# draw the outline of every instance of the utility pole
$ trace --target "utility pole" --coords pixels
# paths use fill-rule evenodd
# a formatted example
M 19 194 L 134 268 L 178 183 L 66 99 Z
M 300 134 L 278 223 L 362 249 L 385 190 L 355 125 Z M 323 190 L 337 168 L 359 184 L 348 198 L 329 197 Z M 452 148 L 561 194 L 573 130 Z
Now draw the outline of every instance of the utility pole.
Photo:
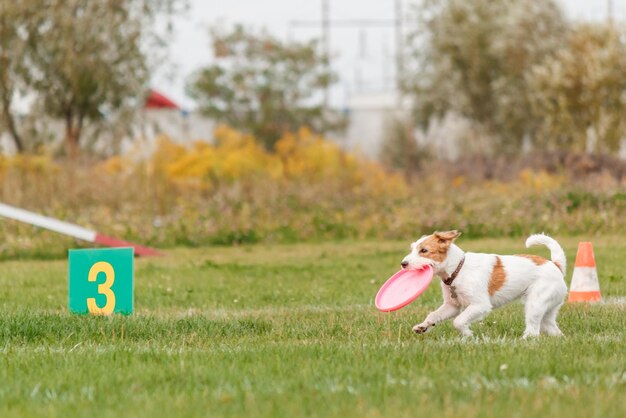
M 395 22 L 394 20 L 395 27 L 396 59 L 396 87 L 399 97 L 402 90 L 404 79 L 404 59 L 403 55 L 404 49 L 403 29 L 402 0 L 395 0 Z
M 331 47 L 330 46 L 330 9 L 329 0 L 322 0 L 322 39 L 325 63 L 325 66 L 328 73 L 331 71 L 330 62 Z M 327 85 L 324 90 L 324 107 L 326 110 L 329 106 L 330 85 Z
M 613 0 L 607 0 L 607 22 L 610 24 L 608 25 L 612 25 L 613 21 Z
M 331 29 L 356 29 L 363 30 L 367 28 L 390 28 L 395 29 L 394 35 L 395 47 L 395 68 L 396 88 L 400 90 L 404 73 L 404 66 L 403 51 L 404 47 L 403 30 L 404 23 L 409 22 L 403 17 L 402 0 L 394 0 L 394 19 L 344 19 L 330 20 L 330 0 L 321 0 L 321 20 L 294 20 L 289 22 L 290 28 L 321 28 L 322 40 L 322 47 L 326 62 L 326 67 L 329 71 L 331 67 L 330 57 L 331 53 Z M 328 107 L 329 101 L 329 87 L 324 90 L 324 105 Z

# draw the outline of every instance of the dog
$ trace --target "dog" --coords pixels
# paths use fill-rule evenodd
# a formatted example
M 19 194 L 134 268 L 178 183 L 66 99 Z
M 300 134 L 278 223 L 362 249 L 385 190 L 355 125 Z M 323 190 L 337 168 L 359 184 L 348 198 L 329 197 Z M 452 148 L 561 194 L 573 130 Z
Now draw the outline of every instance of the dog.
M 453 242 L 462 234 L 454 230 L 423 236 L 411 245 L 411 252 L 401 261 L 402 269 L 420 269 L 427 265 L 432 266 L 435 274 L 441 278 L 441 287 L 443 294 L 443 304 L 436 310 L 427 315 L 423 322 L 414 326 L 413 331 L 418 334 L 425 333 L 442 321 L 454 318 L 453 325 L 465 338 L 474 335 L 470 329 L 471 324 L 482 319 L 492 310 L 516 299 L 521 298 L 525 305 L 525 330 L 522 338 L 539 336 L 541 332 L 553 336 L 563 336 L 556 322 L 557 314 L 567 294 L 567 286 L 564 280 L 566 265 L 565 253 L 557 241 L 544 234 L 531 235 L 526 241 L 526 247 L 537 245 L 545 245 L 551 252 L 551 261 L 535 255 L 501 255 L 465 252 Z

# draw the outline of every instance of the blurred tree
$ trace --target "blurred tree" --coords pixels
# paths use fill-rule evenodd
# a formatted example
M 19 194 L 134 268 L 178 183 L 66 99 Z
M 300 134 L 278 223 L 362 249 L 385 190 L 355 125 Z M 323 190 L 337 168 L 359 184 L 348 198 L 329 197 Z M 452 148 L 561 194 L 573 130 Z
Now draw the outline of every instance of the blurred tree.
M 229 32 L 212 30 L 213 53 L 216 63 L 197 72 L 190 80 L 188 91 L 199 103 L 201 110 L 206 114 L 237 129 L 254 134 L 267 148 L 271 148 L 283 132 L 294 131 L 306 125 L 318 133 L 343 126 L 342 117 L 321 105 L 321 92 L 336 80 L 335 76 L 326 69 L 324 56 L 319 52 L 316 41 L 306 43 L 290 42 L 284 43 L 265 32 L 255 33 L 239 25 Z
M 47 115 L 65 120 L 65 139 L 68 155 L 74 159 L 78 154 L 81 135 L 86 121 L 96 121 L 134 101 L 143 93 L 148 77 L 149 62 L 145 50 L 151 43 L 159 40 L 154 29 L 156 15 L 175 12 L 184 0 L 22 0 L 15 2 L 15 8 L 3 7 L 0 12 L 0 21 L 14 19 L 19 25 L 12 33 L 18 33 L 13 44 L 21 47 L 12 56 L 19 61 L 20 71 L 0 70 L 0 74 L 6 73 L 9 87 L 22 81 L 35 95 Z
M 410 38 L 413 78 L 404 81 L 405 88 L 416 97 L 415 113 L 418 121 L 422 127 L 427 127 L 432 117 L 440 117 L 451 111 L 462 115 L 480 125 L 496 139 L 498 150 L 511 153 L 519 151 L 524 138 L 533 136 L 539 122 L 530 108 L 526 75 L 530 68 L 562 46 L 568 30 L 568 26 L 562 12 L 554 0 L 421 0 L 416 9 L 419 17 L 419 28 Z
M 569 34 L 566 47 L 547 59 L 540 65 L 534 67 L 528 78 L 530 88 L 533 93 L 531 97 L 532 112 L 542 120 L 537 140 L 540 145 L 551 148 L 564 148 L 585 153 L 590 145 L 598 152 L 618 152 L 621 140 L 626 134 L 626 31 L 609 24 L 583 24 L 575 27 Z
M 20 32 L 30 20 L 29 15 L 21 2 L 0 2 L 0 127 L 5 127 L 13 139 L 17 151 L 22 152 L 25 148 L 19 132 L 13 111 L 13 101 L 20 88 L 24 88 L 24 77 L 25 73 L 24 60 L 26 46 L 25 37 Z
M 431 153 L 424 147 L 419 147 L 417 140 L 413 132 L 412 124 L 408 122 L 403 117 L 397 116 L 387 121 L 387 125 L 385 130 L 386 136 L 382 145 L 381 155 L 382 161 L 385 165 L 396 170 L 402 170 L 408 175 L 416 171 L 420 168 L 422 161 L 430 157 Z

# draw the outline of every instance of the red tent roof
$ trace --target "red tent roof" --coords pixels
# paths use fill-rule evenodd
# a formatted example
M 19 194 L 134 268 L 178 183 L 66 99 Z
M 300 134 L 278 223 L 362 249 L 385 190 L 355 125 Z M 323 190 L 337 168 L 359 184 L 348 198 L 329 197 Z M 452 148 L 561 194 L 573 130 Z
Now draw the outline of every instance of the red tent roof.
M 151 89 L 146 99 L 144 107 L 146 109 L 179 109 L 178 105 L 167 97 L 156 91 Z

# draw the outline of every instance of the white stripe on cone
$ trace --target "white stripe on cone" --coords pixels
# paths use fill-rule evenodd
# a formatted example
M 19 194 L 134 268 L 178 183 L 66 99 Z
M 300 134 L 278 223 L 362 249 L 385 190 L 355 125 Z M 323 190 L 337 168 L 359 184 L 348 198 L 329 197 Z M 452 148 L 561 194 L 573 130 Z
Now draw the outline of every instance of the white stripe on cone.
M 579 292 L 598 292 L 600 291 L 598 278 L 596 268 L 594 267 L 575 267 L 572 278 L 570 289 L 570 291 Z

